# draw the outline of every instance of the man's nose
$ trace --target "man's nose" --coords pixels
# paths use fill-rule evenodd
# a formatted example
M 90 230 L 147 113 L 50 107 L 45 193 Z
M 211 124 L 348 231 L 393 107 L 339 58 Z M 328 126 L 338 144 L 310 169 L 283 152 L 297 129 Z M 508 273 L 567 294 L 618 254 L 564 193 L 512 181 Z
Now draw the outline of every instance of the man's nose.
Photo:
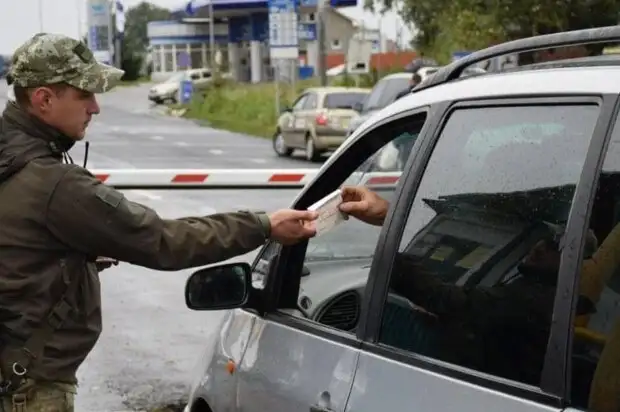
M 100 108 L 99 105 L 95 96 L 93 96 L 90 103 L 88 110 L 90 115 L 97 114 L 101 113 L 100 112 Z

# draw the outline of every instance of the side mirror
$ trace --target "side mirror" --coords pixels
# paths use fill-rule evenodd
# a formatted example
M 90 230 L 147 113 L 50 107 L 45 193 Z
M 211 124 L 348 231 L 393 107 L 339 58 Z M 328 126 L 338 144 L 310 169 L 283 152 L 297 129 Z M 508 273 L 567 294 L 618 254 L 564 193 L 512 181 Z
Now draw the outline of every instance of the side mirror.
M 353 104 L 352 109 L 356 111 L 361 113 L 361 112 L 363 109 L 363 103 L 361 102 L 357 102 Z
M 229 263 L 202 269 L 195 272 L 189 277 L 186 284 L 185 293 L 186 304 L 190 309 L 197 310 L 222 310 L 238 308 L 244 306 L 248 300 L 251 287 L 251 268 L 249 264 L 245 263 Z
M 281 113 L 290 113 L 292 112 L 292 108 L 287 106 L 288 107 L 284 107 L 281 111 Z

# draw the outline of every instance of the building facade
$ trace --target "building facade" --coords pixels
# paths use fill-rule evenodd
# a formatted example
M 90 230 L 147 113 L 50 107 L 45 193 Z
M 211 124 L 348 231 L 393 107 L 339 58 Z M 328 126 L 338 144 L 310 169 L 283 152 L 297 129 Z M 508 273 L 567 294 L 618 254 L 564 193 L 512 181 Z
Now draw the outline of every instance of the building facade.
M 245 82 L 257 82 L 272 79 L 272 63 L 269 56 L 268 32 L 269 22 L 266 2 L 254 0 L 232 0 L 238 3 L 233 4 L 228 0 L 214 0 L 213 7 L 214 18 L 213 35 L 214 50 L 211 52 L 211 40 L 208 7 L 201 7 L 189 18 L 183 9 L 173 12 L 174 20 L 150 22 L 147 27 L 153 72 L 151 77 L 156 81 L 163 80 L 175 72 L 189 68 L 211 68 L 216 65 L 220 70 L 230 73 L 235 80 Z M 349 40 L 354 36 L 362 36 L 369 41 L 378 52 L 382 49 L 384 40 L 378 30 L 361 30 L 354 21 L 337 11 L 338 7 L 354 6 L 357 0 L 331 0 L 331 5 L 325 9 L 326 54 L 343 53 L 348 46 Z M 298 25 L 299 35 L 299 66 L 308 66 L 314 69 L 317 64 L 319 53 L 316 22 L 316 0 L 301 0 Z

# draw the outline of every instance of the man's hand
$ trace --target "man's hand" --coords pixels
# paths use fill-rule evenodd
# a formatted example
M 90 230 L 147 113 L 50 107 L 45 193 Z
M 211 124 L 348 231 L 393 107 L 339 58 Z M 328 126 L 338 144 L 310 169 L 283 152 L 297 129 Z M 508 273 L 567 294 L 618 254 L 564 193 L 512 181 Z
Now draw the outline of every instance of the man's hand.
M 314 222 L 318 216 L 318 212 L 308 211 L 303 211 L 288 209 L 284 209 L 272 213 L 269 217 L 271 225 L 271 239 L 272 239 L 284 245 L 291 245 L 312 237 L 316 235 L 316 230 Z
M 386 215 L 389 208 L 389 203 L 384 199 L 366 187 L 362 186 L 356 186 L 354 187 L 345 187 L 341 189 L 342 197 L 342 202 L 339 206 L 340 211 L 348 215 L 350 215 L 362 221 L 373 225 L 380 226 L 383 224 Z

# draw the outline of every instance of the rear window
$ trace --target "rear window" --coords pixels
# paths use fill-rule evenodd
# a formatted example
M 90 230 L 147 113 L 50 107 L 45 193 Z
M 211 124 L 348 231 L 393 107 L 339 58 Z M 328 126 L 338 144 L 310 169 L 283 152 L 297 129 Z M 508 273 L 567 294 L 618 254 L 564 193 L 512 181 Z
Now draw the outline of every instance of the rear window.
M 398 78 L 384 79 L 376 84 L 366 102 L 365 101 L 364 111 L 381 109 L 395 101 L 397 95 L 410 86 L 410 77 Z
M 325 96 L 323 107 L 329 109 L 349 109 L 353 108 L 354 104 L 362 101 L 367 95 L 366 93 L 354 92 L 349 92 L 345 93 L 331 93 Z

